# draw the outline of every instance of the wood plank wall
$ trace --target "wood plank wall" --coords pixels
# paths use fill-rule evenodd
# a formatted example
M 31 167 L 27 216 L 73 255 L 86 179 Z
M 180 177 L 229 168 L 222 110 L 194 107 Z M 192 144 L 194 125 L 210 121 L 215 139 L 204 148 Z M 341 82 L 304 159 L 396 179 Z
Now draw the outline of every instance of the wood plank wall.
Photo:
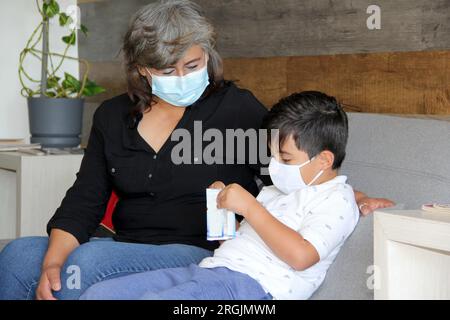
M 366 26 L 367 8 L 374 1 L 366 0 L 279 0 L 275 1 L 255 0 L 197 0 L 216 27 L 219 37 L 218 48 L 224 59 L 226 77 L 251 90 L 268 108 L 281 97 L 293 92 L 303 90 L 320 90 L 336 96 L 351 110 L 366 112 L 412 114 L 450 114 L 450 0 L 378 0 L 377 5 L 381 6 L 382 30 L 369 31 Z M 92 78 L 108 88 L 108 92 L 91 100 L 97 102 L 125 91 L 125 83 L 118 53 L 130 16 L 141 6 L 151 2 L 147 0 L 96 0 L 84 0 L 80 4 L 83 23 L 89 26 L 91 32 L 89 38 L 79 37 L 80 56 L 92 62 Z
M 250 88 L 266 106 L 270 106 L 283 96 L 296 91 L 311 90 L 320 90 L 335 96 L 346 105 L 348 110 L 380 113 L 446 114 L 450 114 L 450 51 L 430 51 L 428 52 L 384 53 L 274 58 L 261 58 L 227 59 L 225 62 L 228 78 L 238 80 L 242 86 Z

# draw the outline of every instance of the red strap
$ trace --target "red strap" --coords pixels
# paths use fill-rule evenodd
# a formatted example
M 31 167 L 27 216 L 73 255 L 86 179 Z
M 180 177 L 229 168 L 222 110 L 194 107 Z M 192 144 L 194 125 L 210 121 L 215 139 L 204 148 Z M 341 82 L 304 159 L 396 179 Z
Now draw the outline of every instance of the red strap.
M 103 219 L 101 223 L 108 228 L 112 230 L 114 230 L 114 227 L 112 221 L 112 216 L 116 205 L 119 199 L 116 193 L 113 191 L 109 200 L 105 214 Z

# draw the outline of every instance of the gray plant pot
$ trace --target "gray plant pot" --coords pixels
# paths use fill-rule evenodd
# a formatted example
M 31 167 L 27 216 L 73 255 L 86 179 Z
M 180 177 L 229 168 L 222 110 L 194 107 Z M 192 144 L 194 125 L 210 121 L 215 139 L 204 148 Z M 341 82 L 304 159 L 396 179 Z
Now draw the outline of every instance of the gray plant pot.
M 81 134 L 84 99 L 65 99 L 43 98 L 40 97 L 36 98 L 28 98 L 28 106 L 30 130 L 31 136 L 30 143 L 40 143 L 43 147 L 50 148 L 66 148 L 79 146 L 81 140 L 80 136 Z

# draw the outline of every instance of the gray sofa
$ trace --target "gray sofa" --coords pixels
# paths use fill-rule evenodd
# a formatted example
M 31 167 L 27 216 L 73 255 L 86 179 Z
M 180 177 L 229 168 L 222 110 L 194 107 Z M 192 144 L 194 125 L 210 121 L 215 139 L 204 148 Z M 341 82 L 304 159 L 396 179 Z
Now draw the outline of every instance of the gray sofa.
M 418 209 L 423 203 L 432 202 L 450 203 L 450 117 L 439 120 L 368 114 L 349 114 L 350 136 L 347 157 L 341 172 L 349 177 L 349 182 L 355 189 L 363 191 L 372 196 L 391 198 L 397 202 L 397 209 Z M 368 289 L 367 280 L 370 275 L 367 268 L 373 264 L 373 216 L 361 218 L 357 227 L 342 249 L 328 273 L 324 282 L 314 295 L 312 299 L 373 299 L 373 291 Z
M 372 196 L 390 198 L 399 203 L 397 207 L 406 209 L 419 208 L 421 204 L 432 201 L 441 202 L 450 202 L 450 119 L 437 120 L 366 114 L 349 114 L 350 136 L 347 159 L 341 172 L 349 177 L 349 182 L 357 189 L 365 192 Z M 323 284 L 312 298 L 317 299 L 373 299 L 373 293 L 366 285 L 368 276 L 367 268 L 373 264 L 373 216 L 361 219 L 357 227 L 342 249 L 335 262 L 331 267 Z M 0 242 L 0 249 L 5 243 Z

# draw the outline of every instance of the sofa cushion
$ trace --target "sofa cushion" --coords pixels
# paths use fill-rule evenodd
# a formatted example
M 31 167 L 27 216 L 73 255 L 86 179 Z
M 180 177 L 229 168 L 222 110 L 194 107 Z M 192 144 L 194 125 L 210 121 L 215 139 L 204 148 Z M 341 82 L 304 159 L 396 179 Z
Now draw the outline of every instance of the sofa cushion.
M 368 300 L 373 299 L 373 292 L 367 285 L 371 271 L 373 270 L 367 269 L 373 260 L 373 248 L 372 244 L 373 232 L 373 215 L 360 219 L 357 227 L 344 245 L 333 264 L 329 268 L 324 282 L 315 293 L 312 298 L 316 300 Z
M 445 121 L 367 114 L 349 114 L 349 120 L 350 134 L 347 157 L 342 170 L 343 174 L 348 175 L 350 183 L 357 189 L 364 191 L 372 196 L 392 198 L 406 209 L 416 209 L 426 202 L 450 202 L 450 121 Z

